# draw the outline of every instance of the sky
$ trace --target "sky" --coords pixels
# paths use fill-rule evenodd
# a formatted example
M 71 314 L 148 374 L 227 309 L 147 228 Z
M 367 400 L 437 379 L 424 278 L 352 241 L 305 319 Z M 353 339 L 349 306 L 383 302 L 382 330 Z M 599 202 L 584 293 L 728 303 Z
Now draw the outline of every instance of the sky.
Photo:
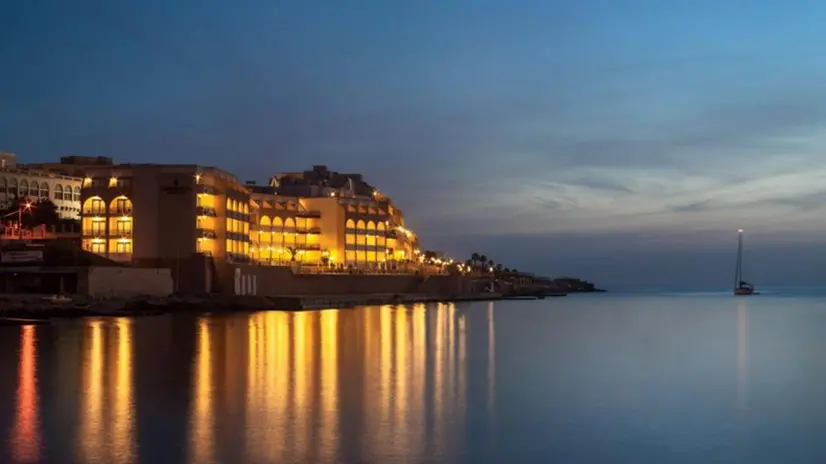
M 673 285 L 728 288 L 733 280 L 737 228 L 746 229 L 746 276 L 758 284 L 813 285 L 826 283 L 826 52 L 825 3 L 816 1 L 704 0 L 665 2 L 660 0 L 388 1 L 252 1 L 28 2 L 17 0 L 0 5 L 0 150 L 17 153 L 20 162 L 44 162 L 68 154 L 111 156 L 120 162 L 180 162 L 221 166 L 245 180 L 265 181 L 271 174 L 325 164 L 337 171 L 360 172 L 404 209 L 408 225 L 418 232 L 424 246 L 462 257 L 478 251 L 507 266 L 548 275 L 577 275 L 609 288 Z

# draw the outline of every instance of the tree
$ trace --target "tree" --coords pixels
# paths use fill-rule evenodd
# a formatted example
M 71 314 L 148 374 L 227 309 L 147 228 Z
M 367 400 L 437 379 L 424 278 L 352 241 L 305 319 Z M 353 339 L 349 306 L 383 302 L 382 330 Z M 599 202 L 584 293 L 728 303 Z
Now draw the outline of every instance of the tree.
M 10 201 L 9 206 L 0 212 L 0 214 L 3 218 L 4 223 L 12 222 L 16 223 L 20 219 L 24 228 L 29 228 L 36 225 L 34 218 L 34 204 L 21 199 L 16 197 Z
M 54 228 L 58 226 L 61 222 L 57 207 L 50 199 L 41 199 L 33 206 L 33 218 L 36 225 L 44 224 L 48 227 Z
M 293 247 L 291 246 L 286 248 L 287 253 L 290 255 L 290 261 L 293 262 L 297 260 L 295 258 L 298 250 L 297 247 Z
M 56 206 L 51 200 L 45 199 L 35 202 L 29 200 L 16 197 L 10 203 L 8 207 L 0 212 L 0 215 L 4 216 L 4 222 L 16 222 L 19 217 L 22 221 L 22 226 L 26 228 L 30 228 L 41 225 L 45 225 L 50 228 L 56 228 L 61 222 Z

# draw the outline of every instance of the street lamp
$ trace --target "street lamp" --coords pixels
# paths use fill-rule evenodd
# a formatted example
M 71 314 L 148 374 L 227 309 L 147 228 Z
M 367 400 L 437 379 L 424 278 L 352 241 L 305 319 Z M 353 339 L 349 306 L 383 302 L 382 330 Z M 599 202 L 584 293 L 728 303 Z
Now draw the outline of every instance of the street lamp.
M 29 212 L 33 209 L 33 204 L 29 201 L 24 202 L 26 203 L 21 203 L 17 211 L 7 214 L 2 217 L 7 217 L 12 215 L 17 214 L 18 218 L 18 238 L 22 240 L 22 216 L 23 212 Z

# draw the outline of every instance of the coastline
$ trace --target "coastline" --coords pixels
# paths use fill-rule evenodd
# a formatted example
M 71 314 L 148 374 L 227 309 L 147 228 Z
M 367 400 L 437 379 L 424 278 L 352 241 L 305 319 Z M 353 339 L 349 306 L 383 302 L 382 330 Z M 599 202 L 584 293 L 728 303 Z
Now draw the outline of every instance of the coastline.
M 176 295 L 164 298 L 156 297 L 111 298 L 89 299 L 77 298 L 70 301 L 52 302 L 47 295 L 0 295 L 0 322 L 25 324 L 52 319 L 64 319 L 88 317 L 132 317 L 151 316 L 172 313 L 223 313 L 267 310 L 286 311 L 295 311 L 350 308 L 360 306 L 408 304 L 447 303 L 482 301 L 496 301 L 508 298 L 499 293 L 478 293 L 465 295 L 371 294 L 351 295 L 302 295 L 266 297 L 260 296 L 188 295 Z
M 93 298 L 76 295 L 70 297 L 57 297 L 53 295 L 25 294 L 0 294 L 0 325 L 13 325 L 43 323 L 51 319 L 65 319 L 89 317 L 136 317 L 160 315 L 172 313 L 224 313 L 275 310 L 273 311 L 296 311 L 351 308 L 361 306 L 370 306 L 512 300 L 534 300 L 566 296 L 570 293 L 582 293 L 601 292 L 601 290 L 580 288 L 563 292 L 547 289 L 514 293 L 482 292 L 463 294 L 396 294 L 386 293 L 329 295 L 319 294 L 267 296 L 208 294 L 200 295 L 186 295 L 180 294 L 163 297 L 145 296 Z

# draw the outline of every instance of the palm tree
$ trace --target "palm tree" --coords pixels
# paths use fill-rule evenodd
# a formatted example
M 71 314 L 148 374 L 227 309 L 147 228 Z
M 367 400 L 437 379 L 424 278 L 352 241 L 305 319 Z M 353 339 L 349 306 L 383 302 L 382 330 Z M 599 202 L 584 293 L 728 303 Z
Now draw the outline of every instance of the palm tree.
M 295 257 L 298 251 L 297 247 L 289 246 L 285 248 L 287 252 L 290 256 L 290 261 L 293 262 L 295 261 Z

